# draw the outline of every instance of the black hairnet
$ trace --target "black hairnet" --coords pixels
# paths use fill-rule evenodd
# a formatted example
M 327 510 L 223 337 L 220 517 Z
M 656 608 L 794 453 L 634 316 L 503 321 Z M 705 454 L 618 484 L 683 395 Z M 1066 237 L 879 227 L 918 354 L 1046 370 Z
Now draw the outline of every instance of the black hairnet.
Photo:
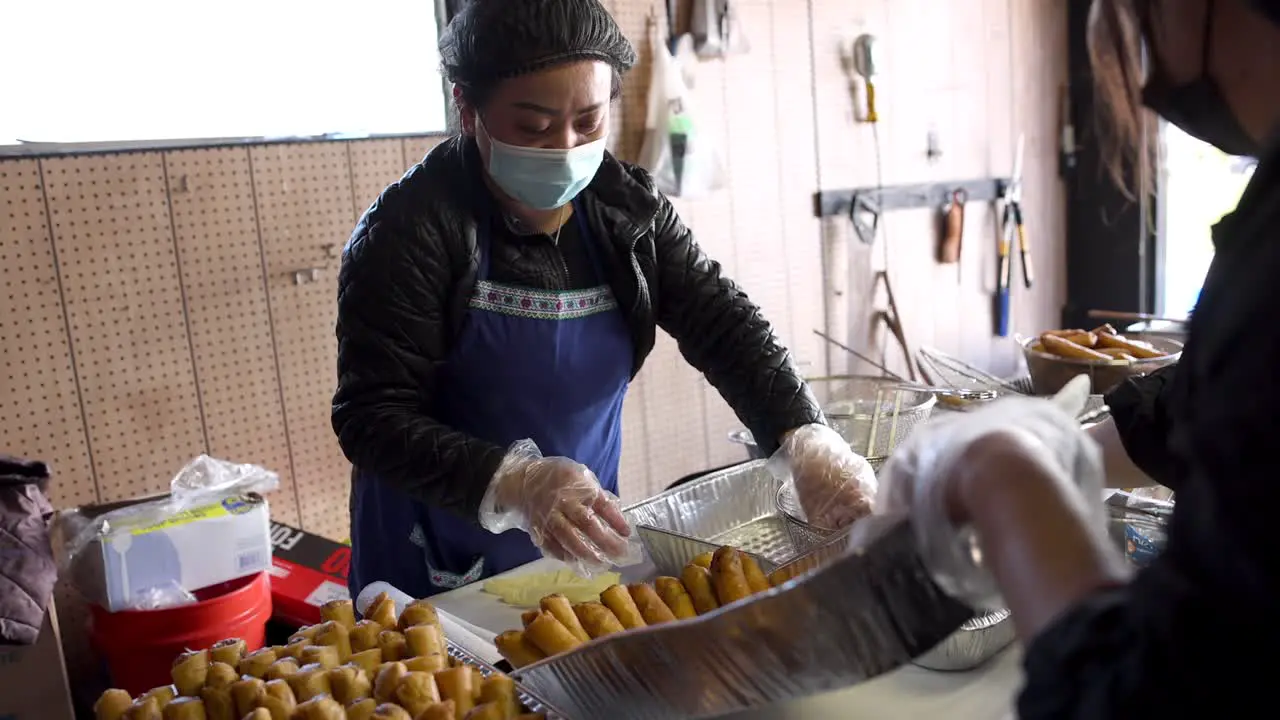
M 482 93 L 498 81 L 573 60 L 592 59 L 609 63 L 619 75 L 630 69 L 636 60 L 635 50 L 599 0 L 470 0 L 452 20 L 441 35 L 439 46 L 442 68 L 447 79 L 467 90 Z

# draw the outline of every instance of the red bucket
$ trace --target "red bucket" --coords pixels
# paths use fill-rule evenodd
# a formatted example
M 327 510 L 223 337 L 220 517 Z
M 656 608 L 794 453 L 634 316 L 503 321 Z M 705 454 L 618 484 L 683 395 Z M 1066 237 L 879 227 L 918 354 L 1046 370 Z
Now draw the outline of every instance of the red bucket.
M 243 639 L 250 651 L 262 647 L 265 641 L 265 627 L 272 611 L 270 576 L 264 572 L 196 592 L 198 601 L 192 604 L 157 610 L 109 612 L 97 606 L 92 607 L 92 641 L 99 654 L 106 661 L 114 686 L 137 696 L 155 687 L 171 683 L 171 670 L 174 660 L 186 650 L 207 648 L 223 639 L 236 638 Z

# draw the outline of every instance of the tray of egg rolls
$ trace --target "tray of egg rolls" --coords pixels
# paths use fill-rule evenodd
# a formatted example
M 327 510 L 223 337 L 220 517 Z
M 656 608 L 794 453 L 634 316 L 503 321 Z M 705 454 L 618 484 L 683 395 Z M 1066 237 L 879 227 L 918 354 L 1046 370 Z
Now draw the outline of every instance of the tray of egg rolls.
M 727 545 L 693 557 L 674 575 L 659 575 L 651 581 L 609 587 L 595 601 L 573 604 L 554 594 L 522 616 L 523 627 L 510 629 L 495 638 L 499 650 L 516 669 L 512 676 L 524 687 L 572 717 L 629 720 L 714 717 L 851 686 L 901 666 L 937 647 L 974 615 L 936 586 L 918 559 L 913 531 L 905 521 L 877 521 L 863 530 L 859 550 L 846 551 L 847 537 L 838 537 L 809 556 L 768 570 L 751 554 Z
M 189 650 L 174 660 L 171 684 L 157 687 L 135 698 L 119 688 L 105 691 L 93 708 L 97 720 L 565 720 L 567 716 L 446 638 L 433 605 L 417 600 L 398 613 L 393 600 L 382 593 L 370 605 L 364 619 L 358 620 L 351 600 L 332 601 L 322 606 L 322 623 L 297 630 L 286 645 L 249 650 L 242 639 L 227 639 L 205 649 Z

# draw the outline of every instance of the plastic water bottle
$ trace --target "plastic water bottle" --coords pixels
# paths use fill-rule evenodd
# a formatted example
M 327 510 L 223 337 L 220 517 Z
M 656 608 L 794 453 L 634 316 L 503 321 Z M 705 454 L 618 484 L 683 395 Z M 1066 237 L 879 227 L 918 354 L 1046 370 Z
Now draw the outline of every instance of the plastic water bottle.
M 397 619 L 408 604 L 415 602 L 413 598 L 389 583 L 382 581 L 375 581 L 365 586 L 355 599 L 355 606 L 362 616 L 366 614 L 371 604 L 378 595 L 385 592 L 395 604 Z

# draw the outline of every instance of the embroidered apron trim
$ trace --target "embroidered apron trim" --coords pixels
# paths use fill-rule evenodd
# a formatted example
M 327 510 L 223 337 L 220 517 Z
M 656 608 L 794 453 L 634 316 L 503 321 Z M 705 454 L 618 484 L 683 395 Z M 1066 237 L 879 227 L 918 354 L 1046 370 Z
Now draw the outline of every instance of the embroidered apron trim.
M 576 319 L 617 309 L 618 305 L 609 286 L 600 286 L 584 290 L 564 291 L 551 291 L 521 287 L 486 281 L 478 281 L 468 307 L 511 316 L 550 320 L 563 320 Z

